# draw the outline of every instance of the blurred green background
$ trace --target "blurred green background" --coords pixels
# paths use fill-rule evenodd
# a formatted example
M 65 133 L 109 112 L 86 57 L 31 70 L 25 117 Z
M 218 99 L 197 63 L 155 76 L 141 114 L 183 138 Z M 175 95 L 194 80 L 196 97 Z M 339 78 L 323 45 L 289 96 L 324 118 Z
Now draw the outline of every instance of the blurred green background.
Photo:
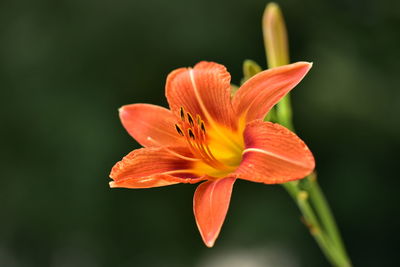
M 308 266 L 327 266 L 325 259 L 299 219 L 300 215 L 294 203 L 280 186 L 270 186 L 242 181 L 236 183 L 229 212 L 219 239 L 212 250 L 204 246 L 196 227 L 192 212 L 193 185 L 180 185 L 144 190 L 108 189 L 109 172 L 114 163 L 139 145 L 120 126 L 117 110 L 121 105 L 139 102 L 165 105 L 164 88 L 166 75 L 175 68 L 192 65 L 201 60 L 215 61 L 226 65 L 236 83 L 240 82 L 242 60 L 250 58 L 265 66 L 265 60 L 261 29 L 261 17 L 267 1 L 256 0 L 228 1 L 149 0 L 145 1 L 125 0 L 16 0 L 0 2 L 0 104 L 1 127 L 0 234 L 0 266 L 10 267 L 29 266 L 75 267 L 110 266 Z M 350 254 L 355 266 L 395 266 L 398 260 L 399 226 L 398 206 L 400 131 L 400 79 L 398 63 L 400 56 L 400 1 L 292 0 L 280 2 L 288 27 L 292 61 L 304 60 L 314 62 L 314 68 L 292 94 L 296 128 L 316 156 L 320 182 L 332 206 Z

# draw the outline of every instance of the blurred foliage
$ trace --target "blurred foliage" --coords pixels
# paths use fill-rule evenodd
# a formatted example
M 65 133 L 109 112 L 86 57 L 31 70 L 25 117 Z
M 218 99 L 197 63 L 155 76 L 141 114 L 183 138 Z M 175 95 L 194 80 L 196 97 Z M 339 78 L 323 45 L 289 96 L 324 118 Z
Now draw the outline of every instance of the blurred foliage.
M 261 18 L 266 2 L 259 0 L 235 1 L 135 0 L 36 0 L 13 0 L 0 2 L 0 68 L 1 160 L 2 178 L 0 182 L 0 266 L 212 266 L 205 263 L 209 257 L 243 249 L 268 252 L 280 249 L 293 259 L 292 266 L 326 266 L 326 262 L 306 229 L 299 221 L 299 213 L 282 187 L 239 181 L 235 187 L 229 213 L 215 248 L 207 249 L 202 243 L 192 215 L 192 199 L 195 185 L 180 185 L 146 190 L 108 189 L 108 172 L 116 161 L 138 146 L 120 125 L 117 110 L 123 104 L 141 102 L 166 105 L 164 86 L 166 75 L 175 68 L 192 65 L 201 60 L 211 60 L 227 65 L 235 84 L 240 84 L 243 59 L 252 59 L 266 66 L 261 29 Z M 330 201 L 355 266 L 388 266 L 397 261 L 398 228 L 398 165 L 400 145 L 400 127 L 397 116 L 400 112 L 400 79 L 397 61 L 400 57 L 400 1 L 345 1 L 290 0 L 280 3 L 288 26 L 292 61 L 305 60 L 315 62 L 312 71 L 292 93 L 296 130 L 315 153 L 320 182 Z

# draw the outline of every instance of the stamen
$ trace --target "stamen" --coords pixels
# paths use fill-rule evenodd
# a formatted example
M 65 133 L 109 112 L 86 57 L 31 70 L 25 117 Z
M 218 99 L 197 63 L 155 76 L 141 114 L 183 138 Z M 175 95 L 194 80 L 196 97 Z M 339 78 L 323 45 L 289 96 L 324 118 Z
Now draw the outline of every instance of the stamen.
M 174 174 L 187 173 L 191 173 L 194 171 L 191 169 L 182 169 L 178 170 L 168 171 L 161 173 L 164 174 L 169 175 Z
M 208 145 L 206 133 L 206 127 L 204 122 L 199 114 L 196 114 L 195 121 L 192 116 L 189 112 L 185 112 L 184 108 L 181 106 L 179 113 L 182 120 L 175 125 L 176 130 L 178 134 L 184 137 L 192 154 L 195 159 L 191 160 L 197 160 L 202 161 L 212 167 L 216 169 L 225 169 L 230 168 L 218 160 L 213 154 L 211 150 Z M 180 155 L 181 158 L 187 158 L 186 156 Z
M 201 121 L 200 127 L 204 134 L 206 134 L 206 132 L 205 125 L 203 121 Z
M 183 132 L 178 125 L 179 124 L 175 124 L 175 127 L 179 135 L 184 136 L 184 133 Z
M 180 107 L 180 116 L 183 121 L 185 120 L 185 112 L 183 108 L 184 107 Z
M 195 136 L 192 129 L 190 127 L 188 130 L 188 134 L 191 139 L 195 140 Z
M 200 159 L 188 157 L 180 154 L 179 153 L 172 150 L 165 146 L 164 145 L 164 149 L 173 155 L 179 158 L 190 161 L 199 161 Z M 160 146 L 161 146 L 160 143 L 159 143 L 152 138 L 151 137 L 147 137 L 147 141 L 148 140 L 154 143 L 155 145 Z
M 194 122 L 192 117 L 190 113 L 187 113 L 188 120 L 189 124 L 193 127 L 194 126 Z

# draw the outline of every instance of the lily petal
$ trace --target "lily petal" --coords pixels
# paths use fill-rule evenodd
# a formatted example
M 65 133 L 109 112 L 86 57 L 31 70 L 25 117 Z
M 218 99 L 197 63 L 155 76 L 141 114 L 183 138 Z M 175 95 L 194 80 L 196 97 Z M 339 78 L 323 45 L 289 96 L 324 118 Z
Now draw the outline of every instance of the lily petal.
M 230 201 L 233 185 L 236 179 L 234 178 L 224 178 L 213 181 L 208 181 L 203 183 L 198 186 L 195 192 L 193 206 L 196 222 L 204 243 L 209 247 L 213 246 L 218 236 L 227 213 Z
M 154 175 L 154 176 L 135 178 L 119 181 L 113 181 L 109 183 L 111 189 L 112 188 L 129 188 L 133 189 L 146 188 L 158 187 L 176 184 L 181 182 L 180 181 L 176 181 L 177 179 L 167 175 Z
M 179 146 L 184 144 L 184 142 L 175 129 L 176 118 L 169 110 L 159 106 L 148 104 L 132 104 L 130 105 L 125 105 L 119 109 L 119 116 L 124 127 L 135 140 L 143 146 L 156 146 L 173 144 Z
M 224 66 L 216 63 L 203 61 L 195 65 L 194 68 L 180 68 L 170 73 L 167 79 L 166 86 L 166 96 L 169 104 L 172 111 L 178 114 L 178 110 L 182 107 L 193 116 L 200 115 L 205 122 L 211 124 L 216 122 L 220 124 L 230 126 L 233 112 L 230 97 L 230 75 Z
M 298 62 L 296 63 L 266 70 L 257 74 L 243 84 L 234 96 L 233 101 L 233 107 L 238 117 L 245 116 L 245 122 L 249 122 L 256 119 L 263 119 L 268 112 L 272 107 L 302 80 L 312 66 L 312 63 L 304 62 Z
M 190 155 L 185 148 L 149 147 L 135 150 L 130 153 L 117 163 L 114 166 L 111 171 L 110 176 L 114 181 L 110 183 L 110 187 L 141 188 L 145 188 L 162 186 L 180 183 L 195 183 L 204 179 L 193 173 L 192 168 L 193 162 L 189 160 Z M 181 157 L 187 157 L 187 161 L 183 158 Z
M 242 162 L 236 170 L 233 175 L 247 180 L 269 184 L 282 183 L 294 180 L 300 179 L 311 173 L 315 166 L 314 158 L 311 152 L 300 138 L 286 128 L 278 124 L 256 120 L 247 125 L 244 132 L 245 148 L 243 155 Z

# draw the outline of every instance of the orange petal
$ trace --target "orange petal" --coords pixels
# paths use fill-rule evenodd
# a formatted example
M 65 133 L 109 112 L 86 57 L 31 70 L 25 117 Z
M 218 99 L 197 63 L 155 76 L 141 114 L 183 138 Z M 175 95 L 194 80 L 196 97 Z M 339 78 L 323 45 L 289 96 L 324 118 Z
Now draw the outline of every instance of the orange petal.
M 110 187 L 144 188 L 162 186 L 179 183 L 194 183 L 204 179 L 194 174 L 192 170 L 193 162 L 181 157 L 190 157 L 190 153 L 184 148 L 171 148 L 171 150 L 163 147 L 150 147 L 134 150 L 113 166 L 110 176 L 114 181 L 110 183 Z M 169 152 L 173 150 L 173 153 Z
M 158 187 L 176 184 L 180 182 L 176 179 L 167 175 L 152 175 L 154 176 L 135 178 L 119 181 L 113 181 L 109 183 L 110 187 L 113 188 L 133 188 L 131 189 L 146 188 Z
M 196 222 L 204 243 L 209 247 L 213 246 L 218 236 L 226 216 L 230 201 L 233 185 L 236 179 L 234 178 L 222 178 L 217 180 L 204 182 L 198 186 L 195 192 L 193 205 Z
M 178 110 L 182 107 L 193 116 L 199 114 L 206 123 L 211 123 L 216 122 L 230 127 L 233 109 L 232 111 L 230 96 L 230 75 L 224 66 L 213 62 L 200 62 L 192 68 L 180 68 L 170 73 L 167 79 L 166 88 L 166 96 L 172 111 L 178 114 Z
M 298 62 L 293 64 L 292 64 L 270 69 L 259 73 L 247 81 L 239 88 L 232 101 L 235 112 L 238 117 L 245 115 L 247 123 L 255 119 L 263 119 L 270 109 L 282 98 L 302 80 L 313 64 L 306 62 Z
M 252 122 L 247 125 L 244 132 L 245 147 L 241 164 L 232 175 L 240 178 L 256 182 L 260 182 L 268 184 L 281 183 L 287 182 L 293 180 L 300 179 L 311 173 L 315 166 L 315 162 L 312 153 L 299 137 L 281 125 L 268 122 L 257 121 Z
M 132 104 L 130 105 L 125 105 L 119 109 L 119 113 L 121 121 L 124 127 L 133 138 L 143 146 L 177 145 L 184 145 L 184 139 L 180 137 L 175 128 L 176 118 L 169 110 L 159 106 L 147 104 Z

